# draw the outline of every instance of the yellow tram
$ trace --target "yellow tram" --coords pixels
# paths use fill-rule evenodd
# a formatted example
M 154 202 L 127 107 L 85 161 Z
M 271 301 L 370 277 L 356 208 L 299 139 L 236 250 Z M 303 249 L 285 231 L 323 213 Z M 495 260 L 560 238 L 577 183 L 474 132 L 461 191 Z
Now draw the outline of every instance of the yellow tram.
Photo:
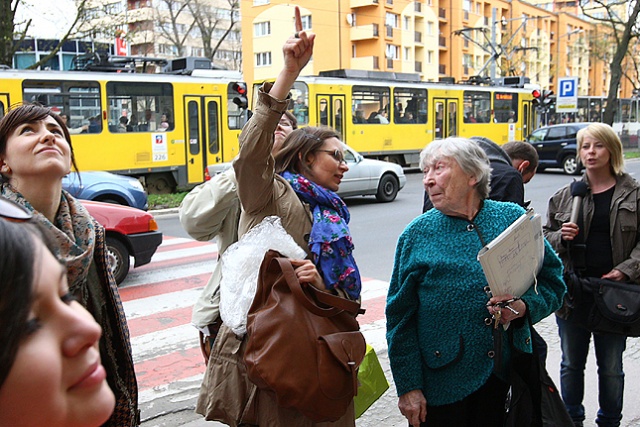
M 328 125 L 338 130 L 346 143 L 367 157 L 389 160 L 404 166 L 417 166 L 421 149 L 432 140 L 453 136 L 484 136 L 500 144 L 513 140 L 522 140 L 535 128 L 538 119 L 533 102 L 532 91 L 540 87 L 526 83 L 524 77 L 505 78 L 493 85 L 480 85 L 420 82 L 416 74 L 376 72 L 353 70 L 336 70 L 321 73 L 317 76 L 299 77 L 292 90 L 291 112 L 296 116 L 300 125 Z
M 188 75 L 119 73 L 109 72 L 0 70 L 0 116 L 9 106 L 26 101 L 36 101 L 67 116 L 76 160 L 80 170 L 102 170 L 139 177 L 144 181 L 150 193 L 172 192 L 177 186 L 184 187 L 204 182 L 206 166 L 230 161 L 238 154 L 238 135 L 247 118 L 246 101 L 246 86 L 238 72 L 196 69 Z

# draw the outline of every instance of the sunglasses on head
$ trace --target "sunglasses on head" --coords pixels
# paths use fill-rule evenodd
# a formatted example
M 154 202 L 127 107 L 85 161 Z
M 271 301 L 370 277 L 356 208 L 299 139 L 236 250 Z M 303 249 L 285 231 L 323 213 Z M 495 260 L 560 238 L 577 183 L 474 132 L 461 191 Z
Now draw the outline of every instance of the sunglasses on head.
M 7 220 L 17 222 L 22 222 L 30 220 L 32 217 L 32 213 L 16 203 L 7 199 L 0 197 L 0 217 Z
M 334 159 L 340 163 L 342 163 L 346 164 L 346 159 L 345 161 L 344 155 L 342 151 L 338 149 L 333 150 L 319 149 L 315 151 L 317 151 L 329 153 Z

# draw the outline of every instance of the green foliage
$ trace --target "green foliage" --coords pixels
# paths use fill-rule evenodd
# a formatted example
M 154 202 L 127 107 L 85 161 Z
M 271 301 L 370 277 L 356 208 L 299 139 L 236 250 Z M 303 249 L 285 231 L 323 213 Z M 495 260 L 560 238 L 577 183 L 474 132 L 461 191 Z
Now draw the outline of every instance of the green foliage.
M 189 192 L 177 192 L 179 193 L 167 194 L 149 194 L 148 197 L 149 210 L 173 208 L 179 207 L 180 203 Z

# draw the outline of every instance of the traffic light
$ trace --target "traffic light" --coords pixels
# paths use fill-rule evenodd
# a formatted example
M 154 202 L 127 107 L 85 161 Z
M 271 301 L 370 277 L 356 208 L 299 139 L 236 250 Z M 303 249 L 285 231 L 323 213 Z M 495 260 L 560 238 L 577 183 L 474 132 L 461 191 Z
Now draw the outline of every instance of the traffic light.
M 551 90 L 544 90 L 542 96 L 542 107 L 546 109 L 547 109 L 553 104 L 555 100 L 551 96 L 555 93 Z
M 232 88 L 238 95 L 233 98 L 233 102 L 242 109 L 247 109 L 248 105 L 246 84 L 241 82 L 233 83 Z
M 540 109 L 542 106 L 542 94 L 540 90 L 535 89 L 532 91 L 533 101 L 533 105 L 536 109 Z

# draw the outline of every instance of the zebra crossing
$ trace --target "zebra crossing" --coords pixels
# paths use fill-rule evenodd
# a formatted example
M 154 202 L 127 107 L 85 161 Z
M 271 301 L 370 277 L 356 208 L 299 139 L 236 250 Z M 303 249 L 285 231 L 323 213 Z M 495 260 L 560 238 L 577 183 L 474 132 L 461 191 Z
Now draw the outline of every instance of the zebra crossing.
M 159 402 L 171 401 L 177 409 L 181 402 L 189 401 L 191 405 L 196 397 L 205 368 L 199 348 L 196 329 L 190 324 L 192 307 L 209 278 L 217 259 L 217 247 L 214 243 L 194 241 L 190 239 L 166 236 L 150 264 L 132 270 L 120 288 L 120 292 L 129 325 L 133 355 L 140 394 L 139 401 L 144 419 L 166 410 L 158 408 Z M 362 298 L 366 313 L 359 317 L 361 328 L 368 342 L 377 349 L 386 348 L 384 333 L 384 308 L 388 282 L 364 278 Z

